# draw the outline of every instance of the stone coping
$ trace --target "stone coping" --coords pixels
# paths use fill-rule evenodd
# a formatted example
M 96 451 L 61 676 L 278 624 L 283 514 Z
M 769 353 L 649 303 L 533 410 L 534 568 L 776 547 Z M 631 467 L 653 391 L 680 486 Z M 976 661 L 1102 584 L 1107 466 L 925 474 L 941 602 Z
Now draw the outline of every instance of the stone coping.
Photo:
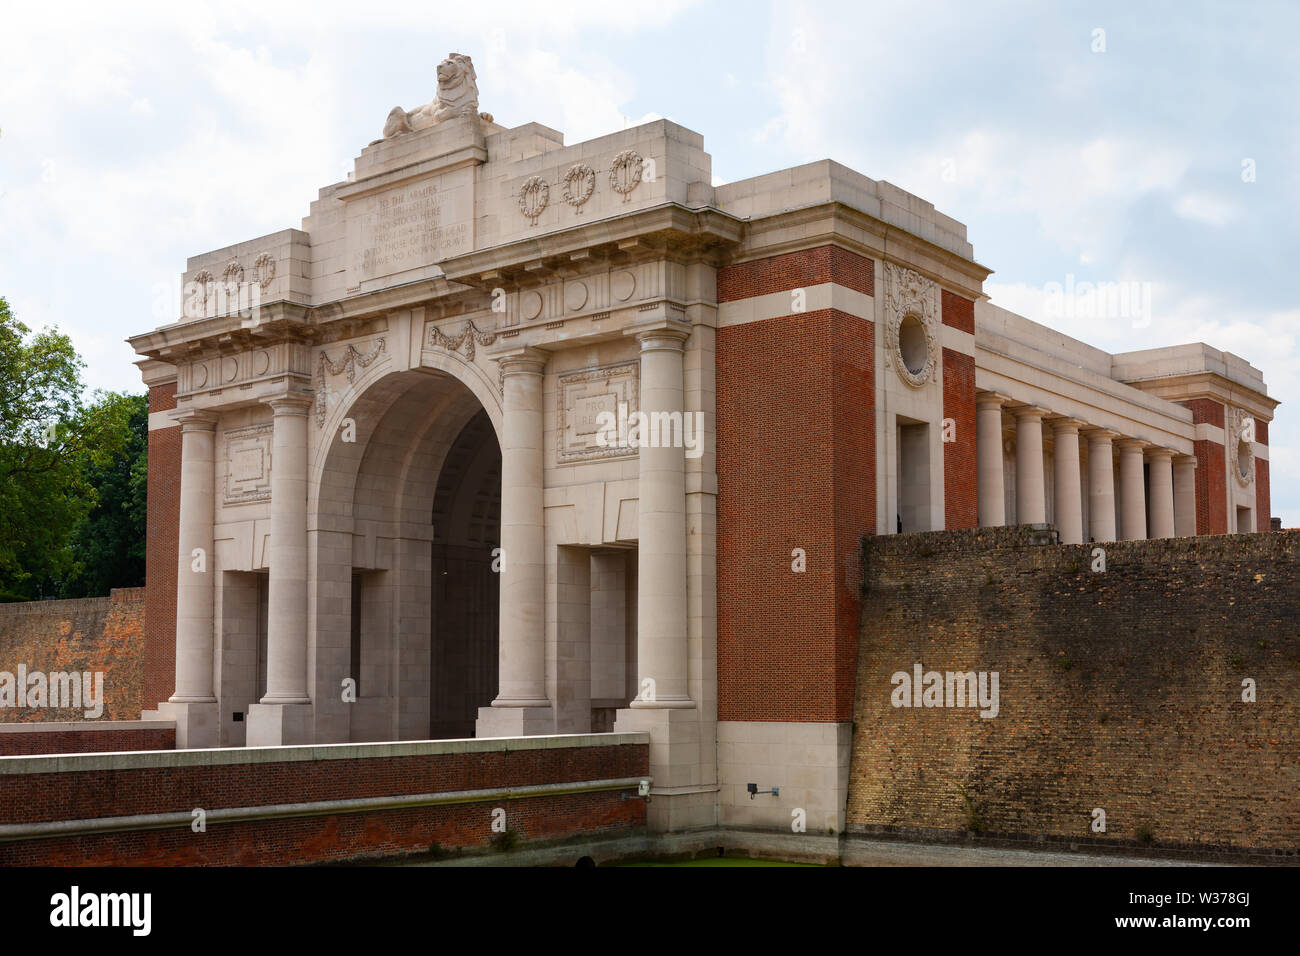
M 358 759 L 378 759 L 399 757 L 636 745 L 648 745 L 650 740 L 648 732 L 627 733 L 552 735 L 516 737 L 308 745 L 304 746 L 220 748 L 170 751 L 133 751 L 109 753 L 63 754 L 0 757 L 0 776 L 33 773 L 88 772 L 197 766 L 211 766 Z
M 12 734 L 37 732 L 56 733 L 78 732 L 87 733 L 140 730 L 161 730 L 174 729 L 175 721 L 166 719 L 151 720 L 91 721 L 49 721 L 0 723 L 0 734 Z

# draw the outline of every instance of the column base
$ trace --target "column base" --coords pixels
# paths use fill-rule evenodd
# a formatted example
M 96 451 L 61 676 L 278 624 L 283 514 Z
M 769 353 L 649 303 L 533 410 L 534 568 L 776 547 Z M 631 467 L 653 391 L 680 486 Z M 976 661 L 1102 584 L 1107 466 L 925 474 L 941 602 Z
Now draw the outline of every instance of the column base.
M 479 708 L 475 732 L 475 738 L 515 737 L 548 735 L 556 733 L 554 708 L 548 704 L 544 706 L 492 706 Z
M 315 743 L 312 704 L 265 704 L 259 703 L 250 705 L 246 717 L 246 745 L 250 747 L 301 745 Z
M 176 746 L 178 750 L 189 749 L 213 748 L 219 746 L 220 705 L 216 700 L 208 702 L 179 702 L 167 701 L 159 703 L 156 709 L 143 711 L 141 719 L 154 719 L 173 720 L 176 725 Z
M 633 706 L 616 711 L 614 733 L 644 732 L 650 734 L 650 774 L 652 781 L 650 802 L 647 809 L 647 821 L 650 829 L 659 833 L 715 825 L 718 794 L 711 756 L 707 767 L 702 765 L 701 712 L 695 708 Z

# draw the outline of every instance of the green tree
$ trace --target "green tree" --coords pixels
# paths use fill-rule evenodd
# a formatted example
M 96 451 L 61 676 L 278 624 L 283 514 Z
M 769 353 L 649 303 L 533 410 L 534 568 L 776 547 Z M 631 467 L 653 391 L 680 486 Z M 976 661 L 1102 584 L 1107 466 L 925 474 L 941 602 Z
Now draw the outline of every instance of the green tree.
M 125 396 L 98 396 L 90 406 L 81 405 L 83 364 L 67 336 L 54 329 L 33 333 L 13 316 L 7 302 L 0 297 L 0 601 L 31 600 L 58 595 L 62 581 L 77 573 L 78 562 L 71 545 L 75 530 L 91 513 L 99 499 L 92 479 L 95 469 L 106 469 L 128 449 L 132 407 Z

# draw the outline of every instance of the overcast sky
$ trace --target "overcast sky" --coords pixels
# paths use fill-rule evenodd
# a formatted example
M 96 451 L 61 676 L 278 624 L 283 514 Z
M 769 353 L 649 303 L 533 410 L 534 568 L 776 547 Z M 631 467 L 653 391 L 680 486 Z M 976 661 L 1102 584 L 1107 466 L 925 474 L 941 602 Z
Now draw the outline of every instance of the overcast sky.
M 1198 341 L 1241 355 L 1264 372 L 1270 394 L 1283 402 L 1271 434 L 1273 514 L 1300 526 L 1300 315 L 1294 290 L 1300 203 L 1300 7 L 1283 3 L 762 3 L 653 2 L 299 3 L 295 2 L 6 4 L 0 58 L 0 293 L 28 326 L 56 325 L 70 334 L 87 362 L 90 386 L 140 391 L 134 357 L 122 340 L 175 317 L 170 292 L 188 256 L 299 224 L 319 188 L 343 178 L 362 147 L 380 134 L 388 109 L 430 100 L 435 63 L 454 50 L 474 58 L 483 108 L 507 127 L 535 120 L 561 130 L 571 144 L 662 115 L 703 134 L 717 180 L 731 181 L 827 157 L 916 193 L 967 225 L 978 261 L 996 271 L 985 286 L 993 301 L 1113 352 Z M 1072 281 L 1139 283 L 1151 292 L 1151 315 L 1059 315 L 1046 292 Z

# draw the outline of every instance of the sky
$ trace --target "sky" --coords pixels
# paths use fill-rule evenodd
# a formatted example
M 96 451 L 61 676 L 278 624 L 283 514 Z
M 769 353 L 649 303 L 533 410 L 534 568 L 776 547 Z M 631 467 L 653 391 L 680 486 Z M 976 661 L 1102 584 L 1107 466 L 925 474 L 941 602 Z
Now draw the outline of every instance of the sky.
M 1200 341 L 1241 356 L 1263 372 L 1270 395 L 1282 402 L 1269 435 L 1273 514 L 1300 527 L 1300 306 L 1290 286 L 1300 243 L 1300 56 L 1300 3 L 1109 3 L 962 2 L 734 3 L 671 0 L 609 4 L 563 1 L 418 3 L 187 2 L 6 5 L 0 75 L 0 294 L 28 327 L 56 326 L 70 335 L 86 362 L 88 387 L 140 392 L 140 377 L 126 339 L 176 318 L 179 276 L 189 256 L 300 224 L 319 188 L 342 179 L 395 104 L 410 108 L 433 97 L 435 64 L 453 50 L 473 57 L 483 109 L 506 127 L 536 121 L 562 131 L 570 144 L 662 116 L 703 134 L 717 182 L 730 182 L 826 157 L 915 193 L 966 225 L 978 261 L 995 272 L 984 286 L 992 301 L 1112 353 Z M 1055 289 L 1111 281 L 1149 297 L 1149 311 L 1062 309 Z

